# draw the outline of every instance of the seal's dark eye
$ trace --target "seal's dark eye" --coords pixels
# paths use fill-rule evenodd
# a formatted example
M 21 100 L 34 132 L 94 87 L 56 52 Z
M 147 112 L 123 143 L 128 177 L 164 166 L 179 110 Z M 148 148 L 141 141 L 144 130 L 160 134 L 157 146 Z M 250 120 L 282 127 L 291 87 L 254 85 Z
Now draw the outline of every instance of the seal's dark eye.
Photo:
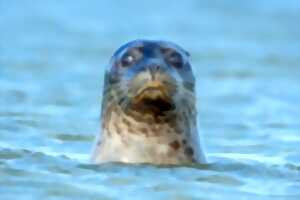
M 177 52 L 171 52 L 168 56 L 167 54 L 166 60 L 169 64 L 177 68 L 181 68 L 183 65 L 183 59 L 181 55 Z
M 121 59 L 121 65 L 124 67 L 128 67 L 132 65 L 136 60 L 134 56 L 135 55 L 133 55 L 129 52 L 128 52 L 124 54 Z

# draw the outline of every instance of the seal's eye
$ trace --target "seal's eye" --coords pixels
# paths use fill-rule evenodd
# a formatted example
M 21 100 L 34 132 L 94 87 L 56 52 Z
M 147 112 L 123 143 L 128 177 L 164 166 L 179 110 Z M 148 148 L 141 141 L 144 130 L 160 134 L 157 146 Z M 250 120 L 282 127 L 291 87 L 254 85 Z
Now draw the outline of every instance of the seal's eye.
M 174 51 L 170 53 L 166 56 L 166 59 L 167 63 L 175 67 L 176 68 L 181 68 L 183 65 L 183 59 L 181 55 L 177 52 Z
M 136 60 L 136 59 L 132 53 L 128 52 L 124 54 L 121 59 L 121 65 L 124 67 L 128 67 L 132 65 Z
M 121 58 L 120 63 L 121 61 L 121 66 L 124 67 L 129 67 L 138 62 L 143 56 L 142 52 L 140 47 L 135 47 L 130 49 L 125 52 Z

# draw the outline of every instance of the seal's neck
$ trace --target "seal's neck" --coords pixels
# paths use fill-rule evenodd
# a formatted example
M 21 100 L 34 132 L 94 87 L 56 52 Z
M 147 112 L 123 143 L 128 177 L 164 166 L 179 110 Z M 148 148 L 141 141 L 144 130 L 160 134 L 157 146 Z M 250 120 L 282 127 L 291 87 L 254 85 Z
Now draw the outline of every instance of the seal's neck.
M 191 135 L 196 132 L 192 114 L 187 112 L 178 111 L 166 116 L 155 116 L 157 117 L 146 115 L 142 116 L 140 113 L 132 112 L 124 112 L 119 106 L 111 104 L 107 106 L 103 113 L 102 132 L 101 139 L 97 151 L 101 152 L 98 157 L 93 158 L 99 162 L 106 161 L 115 161 L 137 163 L 175 164 L 196 162 L 196 151 L 194 148 L 193 140 L 198 140 Z
M 186 98 L 173 110 L 162 115 L 145 114 L 134 109 L 125 109 L 115 99 L 111 98 L 105 100 L 102 106 L 102 130 L 96 146 L 94 155 L 92 159 L 96 162 L 102 162 L 113 161 L 135 163 L 177 164 L 182 163 L 188 163 L 195 162 L 198 157 L 197 143 L 196 114 L 195 105 L 192 98 Z
M 156 115 L 148 113 L 143 113 L 139 112 L 134 109 L 130 109 L 124 110 L 119 105 L 115 103 L 111 103 L 105 107 L 102 113 L 102 130 L 108 134 L 117 134 L 126 136 L 131 135 L 138 135 L 147 137 L 160 136 L 165 136 L 171 134 L 176 134 L 178 135 L 183 134 L 190 135 L 191 128 L 194 124 L 195 120 L 195 109 L 193 109 L 187 105 L 180 106 L 185 109 L 178 109 L 168 112 L 167 112 L 162 115 Z

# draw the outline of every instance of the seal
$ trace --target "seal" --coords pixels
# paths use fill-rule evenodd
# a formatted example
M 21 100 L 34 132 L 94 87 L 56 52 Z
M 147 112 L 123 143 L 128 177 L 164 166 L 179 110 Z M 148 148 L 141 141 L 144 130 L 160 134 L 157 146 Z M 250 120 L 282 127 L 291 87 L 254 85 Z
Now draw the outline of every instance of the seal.
M 168 164 L 176 164 L 205 163 L 205 157 L 200 144 L 196 120 L 197 116 L 196 105 L 195 80 L 189 60 L 189 54 L 181 47 L 173 43 L 164 41 L 144 40 L 134 40 L 120 47 L 113 55 L 110 61 L 109 67 L 105 73 L 104 87 L 101 116 L 102 121 L 101 126 L 101 132 L 96 139 L 91 159 L 93 163 L 114 162 L 137 163 Z

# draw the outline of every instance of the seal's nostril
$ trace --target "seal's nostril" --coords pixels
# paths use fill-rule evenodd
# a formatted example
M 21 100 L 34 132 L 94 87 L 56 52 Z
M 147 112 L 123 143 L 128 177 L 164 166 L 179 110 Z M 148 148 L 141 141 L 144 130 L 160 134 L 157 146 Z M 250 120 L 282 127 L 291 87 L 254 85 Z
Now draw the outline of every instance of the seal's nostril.
M 151 71 L 155 72 L 160 70 L 160 68 L 161 68 L 159 64 L 151 64 L 149 67 Z
M 157 72 L 160 68 L 160 66 L 158 65 L 157 66 L 156 64 L 155 69 Z
M 155 78 L 156 74 L 160 71 L 161 67 L 159 64 L 152 64 L 148 66 L 151 76 L 151 79 L 154 80 L 155 80 Z

